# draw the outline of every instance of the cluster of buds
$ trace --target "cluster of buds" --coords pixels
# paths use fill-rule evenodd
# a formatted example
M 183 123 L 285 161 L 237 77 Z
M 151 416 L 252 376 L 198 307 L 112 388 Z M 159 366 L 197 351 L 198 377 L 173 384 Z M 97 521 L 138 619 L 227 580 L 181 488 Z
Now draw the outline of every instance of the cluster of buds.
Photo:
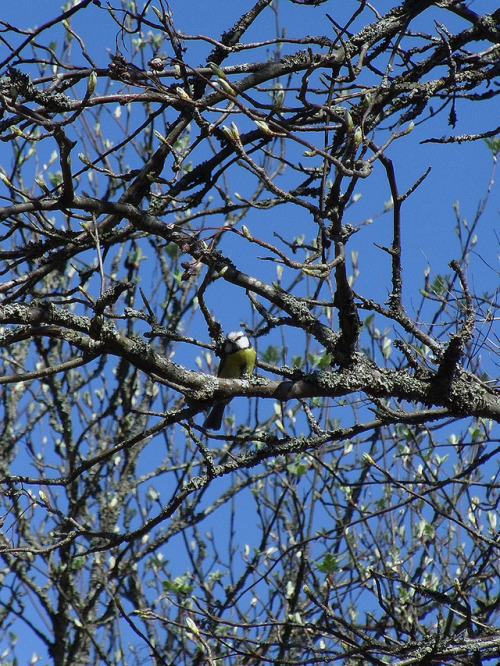
M 147 62 L 148 66 L 154 73 L 159 72 L 164 70 L 167 63 L 169 59 L 156 55 Z
M 108 66 L 108 70 L 110 78 L 128 83 L 132 83 L 145 80 L 145 74 L 142 70 L 132 63 L 128 63 L 121 54 L 114 55 L 110 54 L 111 63 Z

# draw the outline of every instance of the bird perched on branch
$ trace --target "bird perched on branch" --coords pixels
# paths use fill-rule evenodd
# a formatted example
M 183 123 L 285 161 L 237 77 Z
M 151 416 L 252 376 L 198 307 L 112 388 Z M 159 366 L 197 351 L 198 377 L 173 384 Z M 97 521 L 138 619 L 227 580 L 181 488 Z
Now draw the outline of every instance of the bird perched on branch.
M 230 332 L 226 337 L 218 370 L 218 377 L 223 378 L 239 378 L 252 373 L 255 366 L 256 358 L 256 353 L 247 336 L 241 330 Z M 213 430 L 218 430 L 221 428 L 224 410 L 229 401 L 228 399 L 215 404 L 210 411 L 204 423 L 205 428 Z

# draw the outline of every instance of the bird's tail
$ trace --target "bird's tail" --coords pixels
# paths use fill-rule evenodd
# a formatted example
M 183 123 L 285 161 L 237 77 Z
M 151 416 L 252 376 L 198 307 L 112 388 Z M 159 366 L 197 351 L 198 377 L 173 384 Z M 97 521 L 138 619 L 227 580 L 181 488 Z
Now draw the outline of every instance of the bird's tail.
M 228 402 L 224 401 L 225 402 L 220 402 L 214 405 L 210 411 L 204 423 L 204 427 L 210 430 L 220 430 L 222 423 L 223 416 L 224 410 Z

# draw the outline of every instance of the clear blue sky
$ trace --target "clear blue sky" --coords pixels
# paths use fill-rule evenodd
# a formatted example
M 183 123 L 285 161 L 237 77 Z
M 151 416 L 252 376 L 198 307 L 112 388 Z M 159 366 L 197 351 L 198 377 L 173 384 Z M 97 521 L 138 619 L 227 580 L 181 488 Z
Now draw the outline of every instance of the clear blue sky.
M 424 267 L 430 266 L 434 274 L 449 272 L 448 262 L 457 257 L 458 247 L 454 230 L 453 202 L 459 201 L 462 215 L 472 219 L 485 192 L 492 166 L 491 155 L 483 141 L 454 145 L 419 144 L 419 140 L 455 133 L 477 132 L 498 122 L 498 101 L 476 105 L 473 114 L 468 103 L 457 103 L 458 121 L 455 130 L 447 126 L 445 113 L 423 126 L 416 126 L 410 136 L 394 143 L 386 153 L 395 161 L 400 191 L 405 191 L 430 165 L 433 169 L 425 181 L 403 207 L 403 250 L 405 294 L 408 301 L 418 302 Z M 368 297 L 383 300 L 391 290 L 389 257 L 372 243 L 390 245 L 393 219 L 388 213 L 360 232 L 349 248 L 359 250 L 359 266 L 361 273 L 355 288 Z M 230 27 L 251 2 L 199 0 L 171 0 L 176 27 L 184 33 L 218 35 Z M 117 27 L 106 12 L 91 5 L 75 18 L 71 25 L 84 38 L 89 53 L 99 67 L 108 67 L 108 52 L 114 53 Z M 342 13 L 354 3 L 330 1 L 312 10 L 281 0 L 281 20 L 289 36 L 329 32 L 329 25 L 324 12 L 334 13 L 337 21 L 342 23 Z M 498 261 L 498 212 L 500 200 L 496 186 L 479 228 L 479 239 L 471 265 L 475 268 L 475 290 L 484 282 L 484 287 L 490 286 L 492 272 L 484 268 L 483 259 L 495 267 Z M 376 215 L 390 196 L 381 167 L 372 176 L 360 185 L 361 198 L 347 213 L 345 220 L 355 226 L 368 217 Z M 1 19 L 19 27 L 28 28 L 54 17 L 59 11 L 59 2 L 49 1 L 18 0 L 3 3 Z M 287 237 L 300 232 L 308 222 L 306 214 L 295 212 L 284 220 L 282 208 L 266 213 L 250 213 L 245 223 L 255 235 L 265 236 L 269 230 L 285 228 Z M 235 289 L 220 282 L 212 302 L 227 331 L 237 327 L 241 318 L 248 317 L 247 306 L 217 309 L 217 304 L 234 295 Z M 258 39 L 264 30 L 274 35 L 274 15 L 265 11 L 244 40 Z M 186 58 L 194 66 L 201 64 L 209 51 L 208 47 L 203 51 L 193 42 L 189 42 Z M 251 272 L 256 258 L 249 254 L 240 258 L 239 268 Z M 492 8 L 491 0 L 475 1 L 472 8 L 478 12 Z M 260 264 L 258 269 L 266 279 L 273 279 L 273 266 Z M 383 12 L 396 3 L 374 0 L 373 4 Z M 193 349 L 186 349 L 185 363 L 194 368 Z M 229 235 L 222 246 L 230 249 L 234 240 Z M 207 331 L 200 329 L 194 333 L 208 341 Z M 34 649 L 26 645 L 26 661 L 30 659 Z M 0 43 L 0 60 L 5 57 L 5 46 Z M 0 143 L 0 162 L 6 146 Z M 76 62 L 83 65 L 83 57 L 75 55 Z M 304 32 L 304 14 L 308 22 Z M 75 45 L 74 54 L 80 53 Z
M 493 125 L 499 112 L 495 100 L 490 103 L 476 104 L 473 113 L 468 102 L 458 103 L 458 122 L 454 131 L 446 123 L 446 113 L 438 115 L 436 119 L 414 129 L 412 136 L 393 143 L 387 153 L 395 162 L 400 190 L 404 192 L 430 165 L 433 169 L 426 180 L 403 208 L 403 231 L 407 289 L 419 287 L 423 268 L 429 264 L 436 273 L 446 272 L 448 262 L 454 257 L 455 241 L 453 203 L 459 201 L 463 215 L 471 220 L 485 191 L 491 169 L 491 158 L 483 141 L 448 145 L 418 144 L 417 139 L 480 131 Z M 218 35 L 232 25 L 247 5 L 225 0 L 214 3 L 195 0 L 188 2 L 171 2 L 176 28 L 185 33 Z M 390 213 L 357 236 L 350 249 L 361 243 L 359 288 L 369 285 L 373 289 L 389 290 L 388 256 L 369 244 L 373 241 L 382 244 L 390 242 L 391 222 Z M 109 64 L 108 52 L 114 52 L 117 27 L 106 11 L 91 5 L 72 19 L 72 26 L 84 38 L 90 55 L 101 68 Z M 342 11 L 351 10 L 345 3 L 326 3 L 312 10 L 281 0 L 280 20 L 288 36 L 298 36 L 304 34 L 303 17 L 307 15 L 307 33 L 329 33 L 329 25 L 325 18 L 325 12 L 333 12 L 336 20 L 342 22 Z M 360 185 L 361 198 L 347 215 L 346 220 L 354 225 L 380 211 L 390 196 L 381 167 L 376 167 L 377 172 Z M 20 0 L 15 3 L 6 3 L 2 10 L 2 19 L 21 27 L 39 25 L 56 15 L 60 2 L 34 3 L 30 0 Z M 495 192 L 480 227 L 481 234 L 477 251 L 488 255 L 491 262 L 495 261 L 496 238 L 493 232 L 497 224 L 498 196 Z M 271 12 L 263 12 L 245 39 L 249 41 L 258 37 L 261 30 L 268 30 L 271 37 L 274 33 L 274 17 Z M 209 51 L 208 45 L 203 51 L 195 42 L 186 41 L 188 52 L 186 59 L 194 65 L 201 64 Z M 274 215 L 260 216 L 256 213 L 245 222 L 257 233 L 264 233 Z M 473 9 L 478 12 L 490 8 L 492 3 L 475 1 Z M 385 0 L 374 4 L 382 12 L 395 3 Z M 294 215 L 298 233 L 303 229 L 304 221 Z M 75 44 L 76 63 L 84 64 Z M 444 16 L 440 10 L 434 10 L 438 20 Z M 282 209 L 276 211 L 278 227 Z M 0 44 L 0 56 L 4 55 L 4 46 Z M 428 28 L 431 20 L 424 18 Z M 241 53 L 242 61 L 247 54 Z

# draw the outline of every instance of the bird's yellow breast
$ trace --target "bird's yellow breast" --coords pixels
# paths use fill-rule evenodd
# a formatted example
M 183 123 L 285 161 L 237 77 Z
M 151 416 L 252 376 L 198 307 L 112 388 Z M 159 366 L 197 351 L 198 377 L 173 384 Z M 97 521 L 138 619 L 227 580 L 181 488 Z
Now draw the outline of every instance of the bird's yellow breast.
M 256 351 L 251 347 L 227 355 L 221 365 L 218 376 L 222 378 L 237 378 L 242 376 L 245 374 L 251 374 L 254 368 L 256 359 Z

